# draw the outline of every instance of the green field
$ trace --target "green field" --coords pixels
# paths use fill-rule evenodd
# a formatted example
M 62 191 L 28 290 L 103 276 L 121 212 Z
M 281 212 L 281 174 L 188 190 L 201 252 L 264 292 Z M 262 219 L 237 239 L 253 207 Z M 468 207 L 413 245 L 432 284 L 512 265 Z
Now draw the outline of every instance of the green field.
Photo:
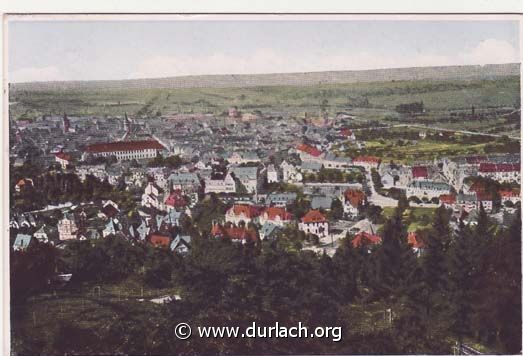
M 272 112 L 280 112 L 290 115 L 302 115 L 306 112 L 312 115 L 317 115 L 322 107 L 332 114 L 352 107 L 358 115 L 370 119 L 397 118 L 394 108 L 398 104 L 423 101 L 427 112 L 436 115 L 453 110 L 476 108 L 511 107 L 519 106 L 519 77 L 507 77 L 502 79 L 492 80 L 446 81 L 399 81 L 364 83 L 299 86 L 280 86 L 237 88 L 152 89 L 37 91 L 18 90 L 10 93 L 10 110 L 14 118 L 27 117 L 31 118 L 43 115 L 59 115 L 66 111 L 71 116 L 108 116 L 121 115 L 125 112 L 134 116 L 154 116 L 158 111 L 163 115 L 177 112 L 186 113 L 194 113 L 199 112 L 221 114 L 229 107 L 234 105 L 246 112 L 259 110 L 263 113 Z

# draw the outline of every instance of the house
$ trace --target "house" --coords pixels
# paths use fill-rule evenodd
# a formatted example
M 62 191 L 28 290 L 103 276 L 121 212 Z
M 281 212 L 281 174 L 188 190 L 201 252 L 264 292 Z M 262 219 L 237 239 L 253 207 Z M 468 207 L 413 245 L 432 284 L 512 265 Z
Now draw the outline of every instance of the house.
M 175 252 L 181 255 L 185 255 L 189 253 L 191 241 L 191 236 L 185 235 L 177 235 L 170 245 L 170 247 L 171 251 Z
M 282 168 L 283 181 L 286 183 L 298 183 L 302 181 L 303 177 L 302 173 L 299 172 L 295 166 L 285 161 L 284 160 L 280 166 L 281 170 Z
M 475 193 L 469 194 L 465 194 L 461 193 L 457 195 L 456 202 L 456 206 L 461 208 L 464 211 L 468 213 L 469 212 L 473 210 L 477 209 L 478 204 L 476 195 Z
M 79 176 L 80 180 L 83 182 L 85 181 L 88 175 L 94 176 L 96 178 L 101 181 L 103 181 L 107 176 L 107 174 L 106 169 L 104 164 L 99 164 L 101 165 L 88 165 L 76 166 L 75 168 L 75 172 L 77 176 Z
M 258 167 L 231 167 L 230 171 L 236 179 L 238 179 L 241 183 L 246 189 L 248 193 L 257 193 L 258 188 L 261 184 L 258 174 Z
M 407 197 L 415 196 L 421 199 L 424 198 L 430 199 L 435 198 L 439 198 L 440 195 L 445 194 L 451 194 L 451 186 L 446 183 L 430 181 L 426 180 L 414 180 L 407 186 L 406 193 Z
M 15 190 L 18 194 L 19 193 L 23 191 L 29 187 L 34 187 L 33 180 L 29 178 L 22 178 L 24 179 L 20 179 L 15 186 Z
M 521 200 L 520 191 L 517 189 L 507 190 L 509 189 L 503 189 L 499 191 L 499 193 L 501 200 L 502 205 L 508 201 L 510 201 L 515 204 Z
M 184 208 L 187 207 L 189 202 L 180 189 L 176 189 L 171 192 L 167 197 L 164 203 L 165 206 L 167 210 L 176 209 L 174 210 L 179 210 Z
M 106 237 L 110 235 L 116 235 L 116 233 L 122 230 L 122 224 L 116 219 L 109 219 L 104 228 L 102 232 L 102 237 Z
M 33 237 L 37 239 L 37 241 L 38 241 L 42 243 L 48 243 L 50 238 L 50 227 L 49 227 L 44 224 L 33 234 Z
M 18 233 L 16 236 L 13 246 L 13 250 L 16 251 L 21 251 L 25 250 L 33 243 L 33 239 L 31 235 L 24 234 Z
M 221 176 L 210 177 L 205 179 L 205 193 L 236 193 L 236 182 L 229 171 L 225 176 L 219 177 Z
M 387 189 L 395 186 L 395 179 L 393 175 L 389 172 L 384 173 L 386 174 L 381 175 L 381 182 L 383 186 L 383 187 Z
M 298 225 L 298 229 L 305 232 L 307 234 L 314 234 L 321 238 L 322 237 L 327 237 L 329 233 L 329 225 L 327 220 L 325 216 L 318 210 L 310 210 L 301 220 L 301 221 Z
M 257 240 L 256 231 L 252 229 L 245 227 L 239 227 L 235 226 L 225 227 L 214 222 L 211 229 L 211 236 L 218 238 L 226 238 L 230 239 L 235 242 L 247 243 L 248 242 L 256 242 Z
M 282 227 L 281 226 L 269 221 L 268 221 L 264 223 L 259 231 L 260 239 L 263 240 L 273 240 L 277 238 L 282 231 Z
M 455 206 L 456 202 L 456 195 L 454 194 L 443 194 L 439 196 L 439 201 L 441 205 L 445 206 L 445 208 L 452 208 Z
M 198 192 L 201 188 L 201 183 L 199 178 L 197 174 L 192 172 L 178 172 L 172 174 L 167 178 L 169 187 L 175 190 L 178 189 L 184 192 L 189 193 Z
M 279 182 L 280 179 L 278 170 L 277 170 L 273 164 L 270 164 L 267 168 L 267 182 L 270 183 L 275 183 Z
M 409 232 L 407 236 L 407 241 L 408 243 L 411 247 L 418 257 L 422 255 L 425 249 L 425 243 L 419 233 L 413 232 Z
M 366 203 L 366 199 L 365 195 L 361 190 L 351 189 L 347 189 L 343 195 L 343 205 L 344 213 L 349 217 L 353 218 L 358 216 L 359 214 L 360 207 Z
M 416 166 L 412 167 L 412 178 L 415 180 L 427 180 L 429 176 L 428 168 L 425 166 Z
M 494 164 L 496 163 L 480 163 L 478 173 L 481 176 L 490 178 L 495 180 L 499 182 L 515 182 L 520 183 L 520 164 L 506 163 Z
M 351 166 L 352 162 L 350 158 L 338 156 L 328 151 L 320 161 L 322 163 L 323 167 L 331 169 L 347 169 Z
M 368 252 L 370 252 L 371 247 L 374 246 L 381 244 L 382 240 L 383 239 L 379 236 L 365 231 L 360 231 L 362 232 L 357 233 L 351 241 L 352 246 L 355 248 L 363 248 L 367 249 Z
M 114 218 L 118 215 L 120 211 L 117 204 L 114 202 L 110 200 L 103 202 L 103 206 L 100 210 L 100 215 L 102 218 L 109 219 Z
M 154 233 L 149 236 L 149 241 L 154 247 L 169 248 L 170 248 L 172 240 L 173 239 L 169 236 L 157 233 Z
M 377 169 L 379 166 L 381 161 L 382 160 L 377 157 L 371 156 L 359 156 L 355 158 L 354 158 L 352 162 L 354 166 L 361 166 L 368 170 L 372 169 L 373 168 Z
M 225 215 L 225 221 L 230 222 L 234 224 L 239 224 L 242 220 L 246 224 L 252 223 L 256 222 L 259 215 L 259 212 L 257 208 L 251 205 L 241 204 L 235 204 L 229 209 L 228 209 Z
M 145 241 L 145 240 L 149 234 L 149 233 L 151 229 L 149 225 L 147 224 L 145 220 L 142 220 L 141 224 L 137 227 L 136 231 L 140 240 Z
M 296 147 L 296 151 L 297 151 L 299 155 L 301 160 L 304 161 L 318 160 L 321 156 L 322 152 L 315 147 L 312 146 L 304 143 L 302 143 Z
M 272 193 L 267 196 L 266 201 L 266 205 L 271 206 L 285 207 L 286 206 L 295 202 L 297 198 L 297 193 L 294 193 L 291 192 L 287 193 Z
M 64 170 L 70 165 L 72 161 L 72 157 L 68 154 L 62 151 L 55 154 L 55 160 L 59 165 L 60 163 L 61 168 Z
M 63 241 L 64 240 L 76 239 L 76 235 L 78 231 L 78 229 L 75 221 L 73 216 L 69 214 L 64 214 L 64 217 L 58 223 L 58 227 L 57 225 L 59 235 L 59 239 Z
M 157 209 L 161 211 L 165 211 L 166 209 L 164 202 L 165 200 L 165 195 L 164 190 L 154 183 L 149 182 L 145 189 L 141 199 L 141 205 L 146 207 L 153 208 Z
M 484 206 L 483 207 L 487 213 L 491 213 L 493 210 L 493 202 L 494 198 L 492 194 L 487 192 L 478 192 L 477 194 L 476 192 L 477 202 L 477 208 L 479 209 L 482 204 Z
M 259 225 L 263 225 L 267 223 L 271 223 L 278 226 L 283 226 L 292 222 L 292 213 L 287 212 L 285 208 L 277 207 L 270 207 L 265 209 L 259 217 Z

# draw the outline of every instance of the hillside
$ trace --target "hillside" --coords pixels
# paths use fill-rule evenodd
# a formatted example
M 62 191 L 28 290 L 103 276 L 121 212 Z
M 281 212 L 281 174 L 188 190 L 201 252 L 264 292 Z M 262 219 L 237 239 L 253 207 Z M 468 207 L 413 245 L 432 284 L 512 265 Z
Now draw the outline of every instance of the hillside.
M 153 88 L 164 89 L 191 88 L 210 88 L 276 86 L 288 85 L 293 86 L 305 86 L 344 83 L 377 82 L 423 80 L 467 80 L 490 79 L 508 76 L 518 76 L 520 72 L 519 63 L 477 66 L 457 66 L 402 68 L 350 71 L 339 71 L 296 73 L 237 75 L 233 74 L 227 75 L 211 75 L 125 80 L 115 80 L 48 82 L 20 83 L 10 83 L 10 91 L 22 90 L 34 91 L 39 90 L 45 91 L 52 90 L 81 90 L 130 88 L 139 89 Z

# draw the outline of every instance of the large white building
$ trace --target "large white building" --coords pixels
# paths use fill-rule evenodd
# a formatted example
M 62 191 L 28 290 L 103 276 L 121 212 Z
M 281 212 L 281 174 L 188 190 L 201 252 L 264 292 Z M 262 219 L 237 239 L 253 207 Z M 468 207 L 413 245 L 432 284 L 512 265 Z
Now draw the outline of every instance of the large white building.
M 415 180 L 410 183 L 407 187 L 406 192 L 407 197 L 415 196 L 421 199 L 422 198 L 432 199 L 433 198 L 439 198 L 440 195 L 445 194 L 449 194 L 451 191 L 451 186 L 445 183 L 430 181 Z
M 503 164 L 485 163 L 481 163 L 479 167 L 478 174 L 481 176 L 490 178 L 500 182 L 515 182 L 520 183 L 520 164 L 502 163 Z
M 96 157 L 107 157 L 114 156 L 118 160 L 132 160 L 149 159 L 157 157 L 159 152 L 166 148 L 156 140 L 146 140 L 144 141 L 125 141 L 93 144 L 86 147 L 83 154 L 82 159 L 86 159 L 90 155 Z
M 60 240 L 65 240 L 76 239 L 76 234 L 78 231 L 78 229 L 73 217 L 69 217 L 68 215 L 65 215 L 64 218 L 59 221 L 57 226 Z
M 307 234 L 312 234 L 316 235 L 321 238 L 323 237 L 327 237 L 329 233 L 329 225 L 327 220 L 325 216 L 318 210 L 311 210 L 303 217 L 298 225 L 298 229 L 305 232 Z

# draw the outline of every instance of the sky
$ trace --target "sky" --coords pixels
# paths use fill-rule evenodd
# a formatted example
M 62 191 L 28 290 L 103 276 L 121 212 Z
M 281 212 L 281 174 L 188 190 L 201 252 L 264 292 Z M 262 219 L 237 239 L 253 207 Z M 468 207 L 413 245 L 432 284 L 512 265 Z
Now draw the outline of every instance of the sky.
M 179 20 L 159 21 L 10 21 L 8 23 L 8 81 L 13 82 L 68 80 L 103 80 L 164 77 L 185 75 L 278 73 L 335 70 L 353 70 L 420 66 L 486 64 L 520 62 L 518 21 L 485 20 L 473 21 L 342 20 L 332 21 L 292 21 L 288 20 L 254 21 Z

